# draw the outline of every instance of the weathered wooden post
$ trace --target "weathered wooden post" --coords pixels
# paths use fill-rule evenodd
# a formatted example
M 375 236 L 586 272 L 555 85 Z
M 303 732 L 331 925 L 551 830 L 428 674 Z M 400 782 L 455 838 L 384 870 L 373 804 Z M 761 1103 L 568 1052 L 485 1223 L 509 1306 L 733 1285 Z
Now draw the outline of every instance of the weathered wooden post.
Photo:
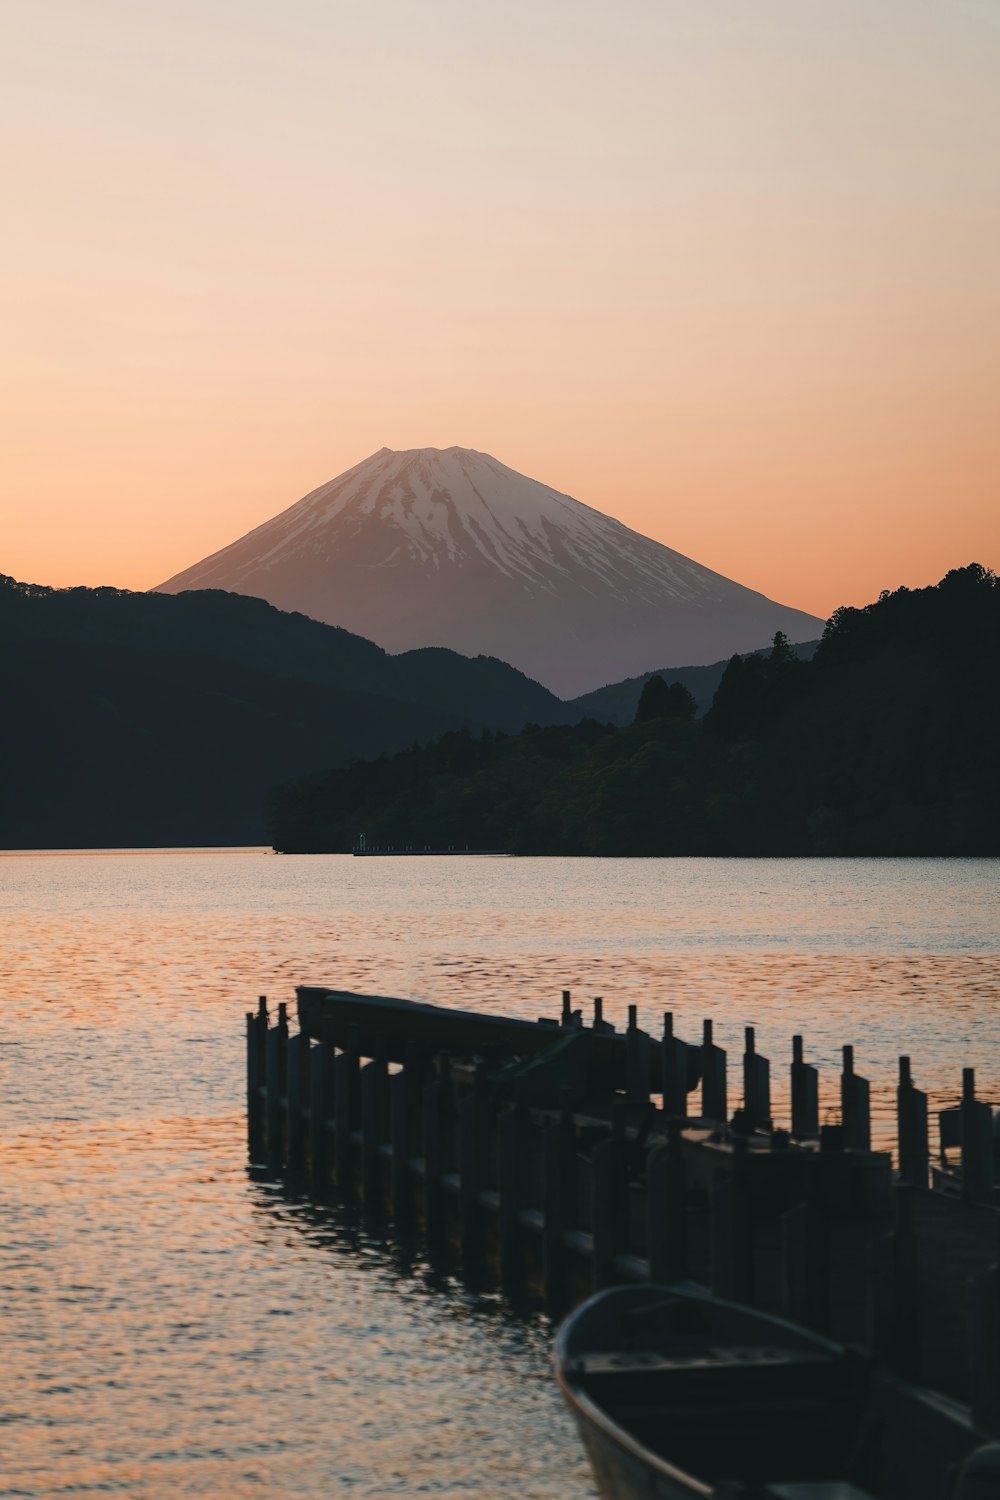
M 743 1106 L 747 1127 L 751 1130 L 769 1130 L 771 1125 L 770 1070 L 769 1060 L 755 1050 L 755 1028 L 749 1025 L 745 1029 L 745 1048 L 743 1060 L 743 1072 L 744 1092 Z
M 805 1200 L 783 1214 L 781 1220 L 781 1310 L 790 1320 L 822 1333 L 830 1332 L 831 1316 L 831 1268 L 830 1227 L 822 1197 L 819 1170 L 810 1172 Z
M 356 1182 L 355 1155 L 352 1134 L 359 1111 L 359 1085 L 360 1065 L 357 1028 L 352 1026 L 348 1030 L 347 1047 L 337 1055 L 335 1067 L 334 1105 L 335 1117 L 335 1175 L 338 1194 L 344 1197 L 354 1190 Z
M 543 1130 L 543 1226 L 542 1265 L 544 1298 L 550 1314 L 560 1314 L 570 1300 L 567 1279 L 566 1232 L 575 1225 L 577 1214 L 577 1162 L 575 1124 L 571 1103 L 571 1090 L 562 1088 L 559 1120 Z
M 562 992 L 562 999 L 561 1018 L 560 1023 L 563 1027 L 567 1027 L 571 1025 L 572 1012 L 571 1005 L 571 991 L 565 988 Z
M 802 1035 L 794 1035 L 793 1040 L 793 1058 L 791 1066 L 791 1135 L 798 1140 L 817 1137 L 819 1132 L 818 1069 L 804 1061 Z
M 303 1113 L 307 1084 L 309 1037 L 300 1031 L 288 1039 L 286 1054 L 286 1117 L 285 1128 L 286 1150 L 286 1171 L 292 1179 L 302 1171 L 305 1159 L 305 1124 Z
M 626 1034 L 626 1070 L 628 1099 L 634 1102 L 648 1102 L 650 1092 L 651 1040 L 648 1034 L 639 1029 L 637 1021 L 637 1005 L 630 1004 L 628 1008 L 628 1026 Z
M 1000 1439 L 1000 1211 L 994 1213 L 995 1261 L 986 1271 L 971 1279 L 969 1284 L 971 1349 L 970 1390 L 973 1422 L 992 1437 Z
M 665 1115 L 680 1118 L 687 1117 L 688 1046 L 673 1034 L 673 1013 L 665 1010 L 663 1020 L 663 1034 L 661 1042 L 661 1073 L 662 1105 Z
M 605 1020 L 603 1014 L 603 998 L 597 995 L 593 1000 L 593 1015 L 592 1030 L 599 1034 L 613 1034 L 615 1030 L 614 1024 Z
M 366 1216 L 378 1217 L 383 1208 L 381 1148 L 386 1099 L 388 1091 L 388 1071 L 385 1057 L 379 1057 L 368 1061 L 360 1071 L 360 1081 L 362 1184 L 363 1203 Z
M 718 1123 L 726 1123 L 728 1119 L 726 1052 L 713 1043 L 713 1022 L 706 1018 L 703 1023 L 702 1060 L 702 1113 L 705 1119 Z
M 916 1379 L 920 1372 L 920 1316 L 918 1247 L 913 1220 L 913 1189 L 910 1184 L 896 1184 L 893 1191 L 895 1224 L 892 1232 L 874 1243 L 870 1273 L 870 1344 L 875 1357 L 903 1378 Z
M 325 1040 L 309 1051 L 310 1074 L 309 1083 L 310 1117 L 310 1161 L 312 1190 L 320 1199 L 326 1195 L 329 1183 L 329 1122 L 333 1112 L 334 1071 L 336 1054 L 333 1042 Z
M 439 1255 L 444 1246 L 446 1234 L 446 1213 L 442 1180 L 450 1154 L 448 1140 L 450 1129 L 451 1084 L 449 1059 L 446 1054 L 440 1054 L 437 1060 L 437 1072 L 435 1077 L 425 1085 L 423 1092 L 423 1126 L 425 1178 L 424 1212 L 426 1236 L 429 1250 L 433 1256 Z
M 864 1151 L 871 1151 L 870 1111 L 870 1087 L 867 1080 L 854 1072 L 854 1050 L 852 1045 L 848 1044 L 842 1048 L 843 1064 L 841 1080 L 841 1107 L 844 1144 L 847 1148 Z
M 753 1245 L 749 1183 L 748 1143 L 745 1137 L 735 1137 L 733 1141 L 733 1158 L 732 1175 L 719 1178 L 712 1188 L 710 1203 L 710 1267 L 711 1287 L 714 1294 L 746 1302 L 752 1301 L 754 1282 Z
M 411 1160 L 419 1151 L 419 1128 L 418 1111 L 422 1106 L 422 1081 L 420 1065 L 416 1047 L 412 1043 L 407 1045 L 405 1065 L 390 1078 L 390 1134 L 392 1146 L 390 1190 L 393 1216 L 398 1229 L 408 1228 L 413 1216 L 413 1178 Z
M 500 1112 L 498 1119 L 498 1192 L 499 1196 L 498 1247 L 501 1286 L 510 1296 L 516 1295 L 523 1282 L 523 1260 L 521 1244 L 520 1213 L 524 1203 L 527 1148 L 527 1112 L 519 1095 L 513 1103 Z M 548 1214 L 548 1187 L 543 1190 Z
M 459 1115 L 459 1227 L 463 1272 L 474 1278 L 481 1270 L 483 1258 L 483 1230 L 480 1194 L 482 1186 L 487 1149 L 486 1133 L 488 1128 L 487 1099 L 485 1091 L 485 1071 L 482 1063 L 477 1063 L 472 1084 L 462 1100 Z
M 595 1146 L 592 1152 L 593 1190 L 593 1223 L 592 1228 L 593 1250 L 592 1277 L 595 1290 L 611 1284 L 617 1279 L 616 1260 L 627 1233 L 628 1182 L 625 1141 L 625 1117 L 626 1101 L 617 1094 L 613 1101 L 612 1129 L 609 1137 Z
M 929 1171 L 929 1143 L 927 1095 L 913 1086 L 909 1056 L 899 1056 L 899 1079 L 897 1089 L 897 1119 L 899 1175 L 901 1181 L 922 1189 L 927 1186 Z
M 287 1009 L 284 1002 L 279 1002 L 278 1023 L 268 1029 L 266 1045 L 266 1144 L 267 1164 L 269 1171 L 276 1173 L 280 1171 L 284 1158 L 283 1120 L 286 1073 L 286 1052 L 288 1035 Z
M 648 1216 L 647 1245 L 651 1280 L 655 1282 L 682 1279 L 687 1275 L 686 1188 L 681 1141 L 681 1122 L 675 1118 L 668 1122 L 668 1143 L 651 1148 L 647 1160 L 647 1212 Z
M 267 1002 L 265 996 L 259 996 L 258 1013 L 246 1012 L 247 1063 L 247 1136 L 248 1152 L 252 1161 L 259 1160 L 263 1153 L 265 1133 L 265 1121 L 264 1100 L 262 1092 L 266 1076 L 266 1042 L 268 1026 Z
M 975 1098 L 975 1069 L 966 1067 L 963 1071 L 963 1085 L 961 1109 L 961 1150 L 962 1196 L 966 1201 L 988 1205 L 993 1202 L 993 1121 L 991 1107 Z

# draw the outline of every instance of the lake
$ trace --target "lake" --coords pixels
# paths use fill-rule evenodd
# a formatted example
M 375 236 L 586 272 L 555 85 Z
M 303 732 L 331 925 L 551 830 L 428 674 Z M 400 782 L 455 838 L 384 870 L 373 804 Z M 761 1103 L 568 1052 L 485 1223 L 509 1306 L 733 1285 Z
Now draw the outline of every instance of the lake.
M 583 1006 L 601 994 L 607 1018 L 623 1023 L 630 1001 L 651 1031 L 671 1009 L 679 1035 L 696 1041 L 706 1015 L 737 1068 L 745 1023 L 774 1064 L 778 1117 L 792 1033 L 804 1032 L 807 1058 L 821 1067 L 822 1113 L 835 1112 L 840 1045 L 854 1042 L 857 1070 L 872 1079 L 877 1130 L 889 1128 L 897 1054 L 912 1055 L 915 1080 L 937 1106 L 958 1101 L 963 1065 L 975 1064 L 980 1096 L 1000 1104 L 1000 860 L 550 860 L 279 857 L 258 849 L 12 854 L 0 857 L 2 1129 L 0 1287 L 4 1332 L 0 1395 L 0 1496 L 476 1496 L 486 1500 L 581 1500 L 594 1494 L 580 1449 L 549 1376 L 547 1322 L 512 1318 L 497 1298 L 477 1297 L 358 1233 L 344 1216 L 321 1213 L 246 1175 L 243 1016 L 260 994 L 291 1001 L 296 983 L 310 982 L 531 1015 L 557 1015 L 563 987 Z

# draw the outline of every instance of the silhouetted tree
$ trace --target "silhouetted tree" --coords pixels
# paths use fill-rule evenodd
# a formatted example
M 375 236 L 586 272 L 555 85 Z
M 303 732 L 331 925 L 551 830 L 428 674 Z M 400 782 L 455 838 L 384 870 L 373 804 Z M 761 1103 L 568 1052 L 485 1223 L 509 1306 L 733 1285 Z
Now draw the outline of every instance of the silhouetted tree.
M 660 674 L 654 674 L 644 684 L 636 711 L 634 722 L 639 723 L 663 718 L 692 719 L 697 711 L 696 701 L 688 689 L 680 681 L 668 685 Z
M 666 716 L 669 710 L 669 694 L 666 682 L 660 674 L 653 674 L 645 683 L 642 689 L 636 711 L 634 722 L 641 723 Z
M 798 659 L 786 634 L 779 630 L 774 634 L 771 651 L 768 659 L 769 667 L 773 670 L 797 664 Z
M 684 720 L 693 719 L 697 711 L 697 702 L 689 690 L 682 682 L 672 682 L 668 687 L 669 710 L 668 717 Z

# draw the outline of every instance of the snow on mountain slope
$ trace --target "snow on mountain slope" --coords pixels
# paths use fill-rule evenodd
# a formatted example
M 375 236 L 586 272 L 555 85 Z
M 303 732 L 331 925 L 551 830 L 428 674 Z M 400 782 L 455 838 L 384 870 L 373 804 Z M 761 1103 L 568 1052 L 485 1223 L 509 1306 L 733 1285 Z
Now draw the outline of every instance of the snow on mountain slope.
M 475 450 L 456 448 L 394 451 L 384 448 L 227 547 L 158 586 L 162 592 L 215 588 L 251 595 L 359 633 L 396 652 L 423 645 L 444 645 L 468 655 L 487 654 L 508 661 L 565 697 L 662 665 L 696 664 L 764 645 L 779 628 L 794 641 L 815 638 L 823 624 L 817 618 L 774 602 Z

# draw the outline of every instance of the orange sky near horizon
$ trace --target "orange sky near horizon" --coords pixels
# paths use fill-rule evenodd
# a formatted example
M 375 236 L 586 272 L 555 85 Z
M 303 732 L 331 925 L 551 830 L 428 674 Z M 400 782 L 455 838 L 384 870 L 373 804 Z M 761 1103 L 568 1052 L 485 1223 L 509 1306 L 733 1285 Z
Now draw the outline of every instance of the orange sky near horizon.
M 972 560 L 1000 568 L 1000 11 L 985 1 L 630 0 L 613 8 L 599 0 L 285 0 L 176 0 L 168 9 L 115 0 L 11 0 L 0 17 L 0 112 L 6 144 L 2 283 L 0 571 L 36 583 L 149 587 L 223 546 L 380 447 L 476 447 L 774 598 L 822 616 L 901 584 L 923 585 Z

